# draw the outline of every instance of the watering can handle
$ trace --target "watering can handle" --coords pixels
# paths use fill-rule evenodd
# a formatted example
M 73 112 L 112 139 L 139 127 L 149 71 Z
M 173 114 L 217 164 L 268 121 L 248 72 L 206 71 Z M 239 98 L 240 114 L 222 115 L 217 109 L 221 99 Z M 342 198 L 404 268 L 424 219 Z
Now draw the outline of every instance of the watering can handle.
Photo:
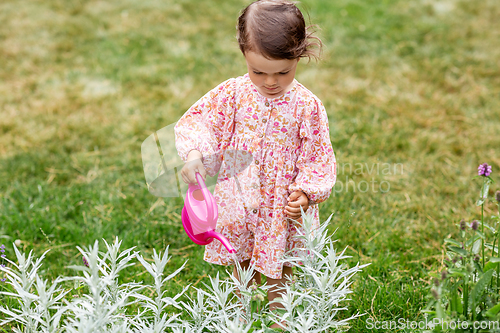
M 213 204 L 213 198 L 206 186 L 206 185 L 200 173 L 196 173 L 196 178 L 198 183 L 201 188 L 201 190 L 205 200 L 205 204 L 207 205 L 207 221 L 212 221 L 214 217 Z

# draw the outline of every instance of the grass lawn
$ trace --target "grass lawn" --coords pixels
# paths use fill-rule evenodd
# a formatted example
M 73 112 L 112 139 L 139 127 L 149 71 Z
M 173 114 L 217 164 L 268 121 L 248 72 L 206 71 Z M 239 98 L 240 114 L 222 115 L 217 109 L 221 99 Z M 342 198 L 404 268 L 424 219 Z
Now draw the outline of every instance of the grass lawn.
M 186 268 L 168 286 L 173 295 L 189 283 L 199 287 L 218 271 L 225 274 L 225 268 L 203 262 L 203 248 L 191 243 L 180 225 L 181 199 L 162 200 L 148 193 L 143 177 L 140 145 L 152 132 L 177 121 L 187 108 L 218 83 L 246 73 L 246 65 L 235 40 L 235 26 L 238 13 L 249 1 L 149 0 L 2 0 L 0 8 L 0 200 L 0 242 L 6 244 L 8 257 L 13 259 L 12 242 L 20 238 L 22 249 L 39 255 L 51 248 L 44 265 L 45 278 L 74 274 L 65 266 L 82 262 L 75 246 L 92 245 L 95 239 L 120 237 L 124 248 L 135 246 L 147 256 L 170 245 L 171 272 L 189 258 Z M 500 155 L 500 1 L 418 0 L 303 0 L 300 6 L 318 27 L 325 48 L 320 63 L 300 61 L 296 78 L 322 100 L 329 114 L 331 138 L 339 166 L 338 182 L 330 198 L 320 206 L 322 221 L 334 212 L 330 231 L 336 230 L 338 249 L 348 248 L 351 263 L 372 263 L 356 279 L 347 315 L 359 312 L 367 314 L 353 323 L 351 332 L 369 332 L 365 320 L 424 320 L 421 311 L 428 295 L 429 273 L 442 270 L 443 238 L 456 233 L 458 220 L 478 218 L 479 210 L 473 204 L 479 192 L 479 181 L 472 180 L 480 163 L 487 162 L 493 167 L 494 191 L 499 189 Z M 130 268 L 123 281 L 150 279 L 138 266 Z M 487 216 L 495 212 L 490 204 L 484 208 Z

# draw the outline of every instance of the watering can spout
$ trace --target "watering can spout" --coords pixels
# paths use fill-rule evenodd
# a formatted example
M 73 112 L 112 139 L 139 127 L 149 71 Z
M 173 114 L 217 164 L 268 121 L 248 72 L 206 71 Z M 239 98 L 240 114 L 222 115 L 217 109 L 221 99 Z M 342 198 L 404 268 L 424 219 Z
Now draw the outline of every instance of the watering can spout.
M 213 231 L 207 233 L 210 238 L 215 238 L 217 239 L 225 246 L 229 253 L 236 253 L 236 251 L 229 242 L 226 237 L 217 232 Z

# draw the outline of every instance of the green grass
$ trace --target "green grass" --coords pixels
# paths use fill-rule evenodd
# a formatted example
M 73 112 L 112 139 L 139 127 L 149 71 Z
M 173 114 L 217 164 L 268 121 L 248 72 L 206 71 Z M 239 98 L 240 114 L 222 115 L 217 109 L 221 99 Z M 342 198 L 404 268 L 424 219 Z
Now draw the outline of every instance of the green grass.
M 124 247 L 135 246 L 147 255 L 170 244 L 172 270 L 189 258 L 187 268 L 168 286 L 173 294 L 189 283 L 200 285 L 222 268 L 202 261 L 203 247 L 191 246 L 180 222 L 181 199 L 160 200 L 147 193 L 140 154 L 140 144 L 152 132 L 176 121 L 198 98 L 223 80 L 246 73 L 245 64 L 234 37 L 236 17 L 247 1 L 160 1 L 156 0 L 98 1 L 65 0 L 29 1 L 4 0 L 0 5 L 0 198 L 0 233 L 12 259 L 12 241 L 22 239 L 22 249 L 40 254 L 51 247 L 44 268 L 47 277 L 73 273 L 64 267 L 82 260 L 74 246 L 92 244 L 95 239 L 121 237 Z M 320 206 L 322 221 L 334 212 L 331 229 L 335 231 L 339 249 L 349 246 L 352 262 L 372 263 L 355 281 L 349 313 L 368 313 L 364 318 L 353 322 L 351 332 L 369 331 L 364 324 L 369 315 L 373 320 L 418 319 L 428 293 L 429 272 L 441 270 L 442 238 L 455 233 L 458 220 L 478 218 L 478 210 L 473 205 L 480 184 L 471 180 L 479 163 L 490 163 L 497 181 L 500 168 L 500 106 L 499 29 L 500 3 L 492 0 L 468 1 L 341 0 L 337 1 L 303 0 L 301 8 L 306 8 L 325 45 L 321 63 L 300 61 L 297 79 L 322 99 L 329 114 L 332 143 L 339 163 L 339 181 L 332 196 Z M 127 279 L 149 279 L 133 266 Z M 389 192 L 382 194 L 377 186 L 390 184 Z M 386 166 L 402 165 L 401 169 L 384 172 Z M 379 192 L 365 191 L 365 180 Z M 486 207 L 487 214 L 494 213 L 492 205 Z M 346 176 L 351 186 L 346 192 Z

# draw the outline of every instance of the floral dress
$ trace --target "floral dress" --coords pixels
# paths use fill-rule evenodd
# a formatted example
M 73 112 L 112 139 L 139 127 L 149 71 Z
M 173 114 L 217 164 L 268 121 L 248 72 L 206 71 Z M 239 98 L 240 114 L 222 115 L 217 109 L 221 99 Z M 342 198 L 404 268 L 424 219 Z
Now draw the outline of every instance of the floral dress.
M 330 139 L 327 114 L 320 100 L 300 83 L 294 80 L 293 88 L 277 98 L 267 98 L 259 93 L 247 75 L 227 80 L 206 94 L 185 113 L 175 126 L 175 144 L 180 157 L 185 161 L 189 152 L 194 149 L 202 153 L 204 166 L 211 177 L 219 172 L 214 194 L 219 212 L 216 230 L 226 237 L 236 250 L 238 262 L 251 259 L 250 265 L 255 263 L 255 269 L 270 278 L 277 279 L 282 277 L 283 264 L 280 260 L 286 252 L 303 246 L 302 240 L 293 238 L 297 233 L 295 224 L 284 213 L 288 195 L 300 189 L 310 198 L 307 213 L 313 216 L 314 225 L 319 226 L 318 204 L 328 198 L 336 181 L 336 162 Z M 233 258 L 219 241 L 214 241 L 206 246 L 204 260 L 211 263 L 223 265 L 233 264 Z

